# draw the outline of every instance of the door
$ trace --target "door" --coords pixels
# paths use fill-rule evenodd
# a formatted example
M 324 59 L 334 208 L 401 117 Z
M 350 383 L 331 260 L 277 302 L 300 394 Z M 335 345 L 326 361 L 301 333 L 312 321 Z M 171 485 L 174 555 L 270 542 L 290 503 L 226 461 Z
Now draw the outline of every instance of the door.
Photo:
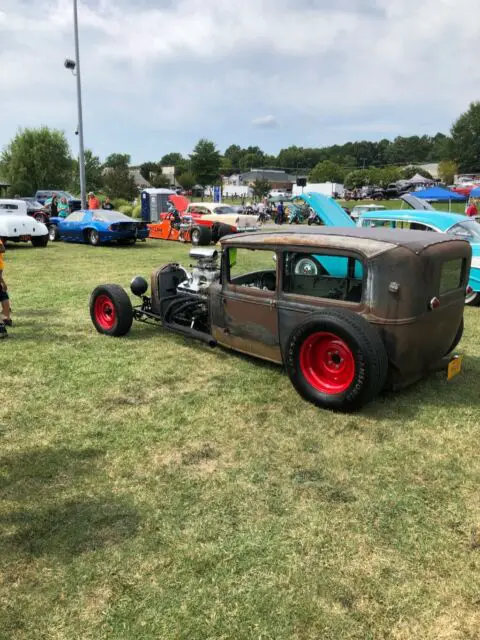
M 257 250 L 241 248 L 229 248 L 226 255 L 227 267 L 221 295 L 223 326 L 214 328 L 214 336 L 220 345 L 267 360 L 282 363 L 278 332 L 277 285 L 277 269 L 274 251 L 265 249 Z
M 80 222 L 84 216 L 83 212 L 75 212 L 60 222 L 59 229 L 62 238 L 66 240 L 72 240 L 79 239 L 80 234 L 78 233 L 78 229 L 80 225 Z

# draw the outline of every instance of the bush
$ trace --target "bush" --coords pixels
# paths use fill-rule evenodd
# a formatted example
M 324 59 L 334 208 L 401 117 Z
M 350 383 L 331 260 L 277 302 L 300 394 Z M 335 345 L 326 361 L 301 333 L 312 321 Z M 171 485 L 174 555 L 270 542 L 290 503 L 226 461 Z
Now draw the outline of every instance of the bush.
M 135 218 L 141 218 L 141 205 L 139 204 L 134 207 L 131 215 Z
M 119 210 L 123 206 L 131 206 L 131 203 L 124 199 L 118 198 L 111 201 L 113 205 L 115 210 Z
M 131 216 L 133 212 L 133 207 L 130 205 L 124 205 L 117 208 L 117 212 L 118 211 L 128 216 Z

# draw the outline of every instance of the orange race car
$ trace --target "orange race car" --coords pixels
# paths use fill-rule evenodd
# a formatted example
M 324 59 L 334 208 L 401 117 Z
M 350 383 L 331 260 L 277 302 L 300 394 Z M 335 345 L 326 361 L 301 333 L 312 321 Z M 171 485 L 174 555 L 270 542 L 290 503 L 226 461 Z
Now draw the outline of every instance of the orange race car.
M 254 231 L 258 229 L 257 216 L 245 215 L 239 215 L 230 207 L 216 203 L 190 203 L 182 215 L 174 207 L 169 213 L 161 213 L 159 221 L 148 224 L 150 238 L 188 242 L 194 245 L 207 245 L 218 242 L 223 236 L 244 231 Z

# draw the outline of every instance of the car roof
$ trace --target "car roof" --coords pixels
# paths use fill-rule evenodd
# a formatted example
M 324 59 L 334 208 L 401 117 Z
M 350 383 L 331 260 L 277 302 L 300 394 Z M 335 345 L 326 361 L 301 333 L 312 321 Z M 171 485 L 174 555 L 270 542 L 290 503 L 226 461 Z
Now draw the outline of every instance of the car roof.
M 404 210 L 390 210 L 366 212 L 360 216 L 360 220 L 368 219 L 375 220 L 391 220 L 412 221 L 424 224 L 428 224 L 436 226 L 440 230 L 445 231 L 457 223 L 467 220 L 468 218 L 462 214 L 448 213 L 450 212 L 419 210 L 406 209 Z
M 232 207 L 228 204 L 219 202 L 214 203 L 208 202 L 190 202 L 189 207 L 203 207 L 205 208 L 212 209 L 220 206 L 225 207 L 231 208 Z
M 418 254 L 428 247 L 449 242 L 458 242 L 458 239 L 434 232 L 377 228 L 343 227 L 304 227 L 296 230 L 288 229 L 272 229 L 227 236 L 221 239 L 221 244 L 226 247 L 240 245 L 250 248 L 259 248 L 264 245 L 299 246 L 318 248 L 332 248 L 358 251 L 367 257 L 371 258 L 394 249 L 400 246 Z

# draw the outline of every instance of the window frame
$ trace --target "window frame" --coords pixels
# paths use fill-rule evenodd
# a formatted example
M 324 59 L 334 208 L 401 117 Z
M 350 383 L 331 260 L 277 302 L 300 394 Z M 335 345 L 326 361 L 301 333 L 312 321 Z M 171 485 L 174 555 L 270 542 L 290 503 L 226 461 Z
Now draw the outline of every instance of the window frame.
M 258 248 L 254 248 L 247 246 L 229 246 L 225 248 L 222 255 L 222 259 L 224 266 L 222 270 L 221 283 L 223 289 L 227 291 L 240 292 L 246 295 L 250 295 L 274 298 L 278 297 L 280 293 L 280 270 L 279 252 L 277 248 L 269 246 Z M 231 270 L 229 256 L 230 249 L 253 251 L 254 252 L 268 252 L 276 257 L 275 261 L 271 269 L 275 271 L 276 279 L 276 287 L 274 291 L 260 289 L 253 287 L 246 287 L 242 285 L 231 282 Z M 255 273 L 258 271 L 251 271 L 244 274 Z
M 282 250 L 282 257 L 279 262 L 277 255 L 277 266 L 279 264 L 280 272 L 277 276 L 279 279 L 277 287 L 280 297 L 286 300 L 298 301 L 298 298 L 309 301 L 316 301 L 325 304 L 340 306 L 348 306 L 353 308 L 357 308 L 365 305 L 369 267 L 369 263 L 365 256 L 358 252 L 338 249 L 319 247 L 301 247 L 295 248 L 291 248 Z M 300 293 L 291 293 L 284 290 L 284 282 L 285 270 L 284 272 L 285 258 L 287 253 L 294 253 L 301 254 L 312 257 L 316 255 L 335 258 L 352 258 L 361 264 L 363 272 L 361 296 L 359 302 L 345 300 L 341 300 L 319 296 L 312 296 Z

